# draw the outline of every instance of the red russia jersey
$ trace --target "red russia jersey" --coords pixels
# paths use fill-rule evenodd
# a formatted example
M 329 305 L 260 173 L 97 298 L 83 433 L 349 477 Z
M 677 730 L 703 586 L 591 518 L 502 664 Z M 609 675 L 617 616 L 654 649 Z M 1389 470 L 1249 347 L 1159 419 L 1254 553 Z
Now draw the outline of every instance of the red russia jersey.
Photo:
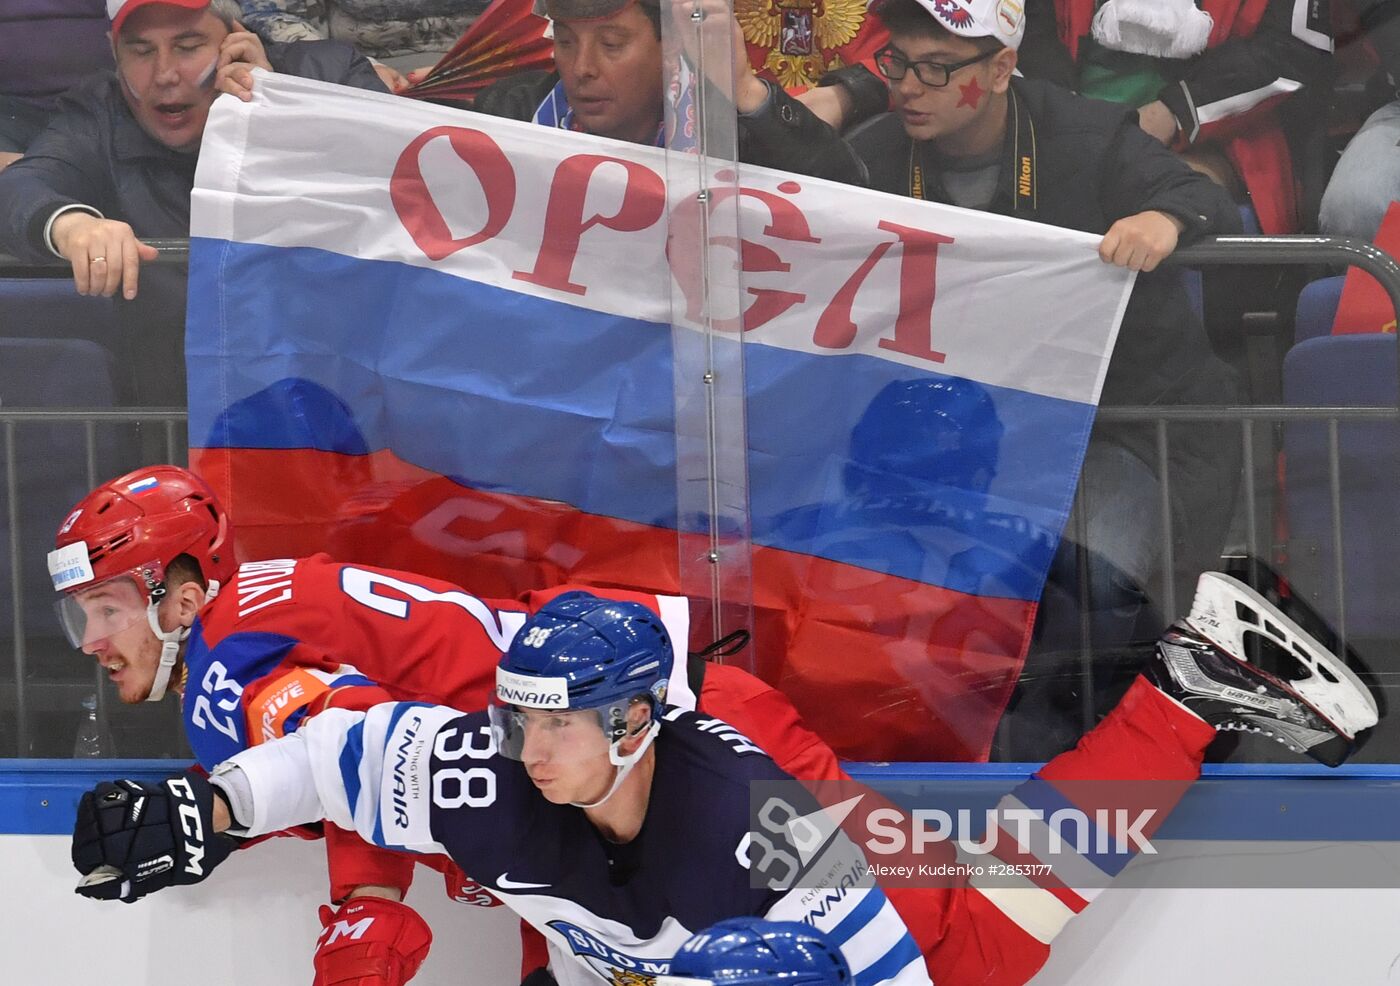
M 384 701 L 421 701 L 474 711 L 487 706 L 499 658 L 528 616 L 575 585 L 529 592 L 514 600 L 480 599 L 449 583 L 404 572 L 336 562 L 323 554 L 303 559 L 278 559 L 245 563 L 228 586 L 199 614 L 186 649 L 187 682 L 182 700 L 186 733 L 200 763 L 208 769 L 243 749 L 294 731 L 308 717 L 330 706 L 365 709 Z M 368 847 L 353 834 L 325 826 L 332 898 L 338 900 L 360 885 L 382 885 L 408 889 L 415 858 Z M 688 640 L 688 604 L 684 598 L 626 591 L 588 589 L 609 598 L 639 602 L 658 612 L 674 641 Z M 445 874 L 448 895 L 464 903 L 492 906 L 496 901 L 442 856 L 420 860 Z M 668 700 L 689 709 L 695 704 L 681 660 L 673 673 Z
M 484 709 L 493 687 L 495 665 L 526 617 L 572 586 L 528 593 L 517 600 L 482 600 L 451 584 L 402 572 L 336 562 L 321 554 L 301 560 L 284 559 L 244 563 L 233 580 L 199 616 L 187 647 L 184 712 L 189 740 L 201 764 L 208 769 L 242 749 L 295 730 L 304 717 L 332 704 L 335 691 L 352 686 L 375 686 L 387 696 L 376 700 L 423 701 L 470 710 Z M 688 609 L 685 599 L 604 589 L 602 596 L 638 601 L 659 613 L 674 641 L 688 640 Z M 669 701 L 691 708 L 695 703 L 684 677 L 684 662 L 678 662 Z
M 462 708 L 481 709 L 491 693 L 498 657 L 529 614 L 570 587 L 528 593 L 514 601 L 480 600 L 449 583 L 317 557 L 247 563 L 196 623 L 186 655 L 185 717 L 192 744 L 208 767 L 238 749 L 296 730 L 305 717 L 331 705 L 362 709 L 387 700 L 445 701 Z M 969 884 L 940 888 L 887 887 L 885 893 L 920 947 L 933 980 L 951 986 L 1024 983 L 1044 963 L 1051 939 L 1089 899 L 1047 878 L 1007 894 Z M 1058 757 L 1040 773 L 1041 781 L 1111 777 L 1193 780 L 1214 730 L 1140 680 L 1116 710 L 1075 749 Z M 791 775 L 808 780 L 846 778 L 831 748 L 809 731 L 784 695 L 736 667 L 677 660 L 670 683 L 672 704 L 695 708 L 692 679 L 700 689 L 700 711 L 737 727 Z M 415 859 L 446 873 L 450 895 L 467 903 L 494 904 L 488 892 L 462 875 L 447 857 L 412 857 L 368 846 L 351 833 L 326 825 L 333 899 L 367 883 L 407 888 Z M 674 642 L 688 640 L 688 608 L 686 599 L 606 589 L 601 596 L 638 601 L 660 613 Z M 541 937 L 527 930 L 522 971 L 529 972 L 546 960 Z M 1163 793 L 1163 815 L 1181 791 Z

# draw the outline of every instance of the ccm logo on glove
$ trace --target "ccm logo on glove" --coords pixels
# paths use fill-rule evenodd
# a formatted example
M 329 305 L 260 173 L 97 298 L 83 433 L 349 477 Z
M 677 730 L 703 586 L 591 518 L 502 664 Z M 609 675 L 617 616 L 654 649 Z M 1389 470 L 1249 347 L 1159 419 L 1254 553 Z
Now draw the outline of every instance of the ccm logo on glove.
M 204 835 L 195 794 L 187 779 L 182 776 L 167 781 L 167 787 L 175 797 L 181 799 L 178 805 L 178 813 L 182 832 L 186 835 L 185 844 L 186 858 L 185 871 L 196 876 L 204 876 L 202 864 L 204 856 Z
M 312 986 L 405 986 L 418 970 L 429 951 L 432 933 L 421 917 L 408 906 L 396 901 L 373 897 L 355 897 L 336 910 L 324 905 L 320 910 L 321 930 L 314 958 L 315 976 Z

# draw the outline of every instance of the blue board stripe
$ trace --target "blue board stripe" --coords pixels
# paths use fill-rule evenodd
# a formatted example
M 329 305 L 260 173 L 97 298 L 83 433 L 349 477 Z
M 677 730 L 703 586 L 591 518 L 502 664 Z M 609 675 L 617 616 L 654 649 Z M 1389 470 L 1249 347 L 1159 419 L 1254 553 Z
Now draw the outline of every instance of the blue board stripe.
M 1288 764 L 1206 764 L 1202 781 L 1193 786 L 1156 839 L 1261 839 L 1384 841 L 1398 839 L 1396 802 L 1400 795 L 1400 764 L 1353 764 L 1334 769 L 1311 763 Z M 101 781 L 124 777 L 152 783 L 189 768 L 187 760 L 88 760 L 0 759 L 0 835 L 71 835 L 79 796 Z M 1000 782 L 1008 789 L 1042 765 L 1036 764 L 879 764 L 847 763 L 842 766 L 860 782 L 878 784 L 893 777 L 903 784 L 915 782 L 966 783 L 977 777 Z M 1283 816 L 1291 827 L 1283 832 L 1265 823 Z
M 1087 849 L 1079 855 L 1107 874 L 1117 875 L 1135 855 L 1124 842 L 1124 851 L 1117 851 L 1117 844 L 1112 833 L 1103 833 L 1108 852 L 1097 852 L 1101 836 L 1100 827 L 1087 817 L 1083 833 L 1077 824 L 1066 824 L 1058 827 L 1067 851 L 1071 851 L 1082 839 Z M 1050 819 L 1056 812 L 1068 810 L 1073 813 L 1072 817 L 1085 817 L 1052 783 L 1039 778 L 1032 778 L 1016 788 L 1012 793 L 1027 808 L 1040 810 L 1043 818 Z

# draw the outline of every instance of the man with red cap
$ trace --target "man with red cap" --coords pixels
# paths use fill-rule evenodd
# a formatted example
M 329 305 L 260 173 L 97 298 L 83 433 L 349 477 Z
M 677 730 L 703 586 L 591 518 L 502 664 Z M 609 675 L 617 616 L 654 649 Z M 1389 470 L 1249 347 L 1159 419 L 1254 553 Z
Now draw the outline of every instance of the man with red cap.
M 239 91 L 252 66 L 384 92 L 371 64 L 349 47 L 332 41 L 264 45 L 237 23 L 238 0 L 108 0 L 115 71 L 96 72 L 63 96 L 47 127 L 29 146 L 24 157 L 0 172 L 0 251 L 33 262 L 67 260 L 79 294 L 123 297 L 127 303 L 118 307 L 119 331 L 110 343 L 123 371 L 118 398 L 123 404 L 173 406 L 186 403 L 183 343 L 187 271 L 174 265 L 145 266 L 157 255 L 146 239 L 189 236 L 190 202 L 198 153 L 210 105 L 221 90 Z M 175 359 L 152 359 L 151 353 L 174 354 Z
M 140 238 L 188 236 L 189 202 L 198 150 L 210 106 L 220 91 L 235 91 L 251 67 L 384 91 L 370 64 L 346 45 L 325 41 L 266 46 L 241 27 L 237 0 L 107 0 L 116 72 L 99 72 L 65 95 L 47 129 L 30 145 L 23 159 L 6 169 L 0 179 L 0 250 L 34 261 L 59 257 L 70 262 L 79 294 L 137 296 L 141 264 L 156 255 Z

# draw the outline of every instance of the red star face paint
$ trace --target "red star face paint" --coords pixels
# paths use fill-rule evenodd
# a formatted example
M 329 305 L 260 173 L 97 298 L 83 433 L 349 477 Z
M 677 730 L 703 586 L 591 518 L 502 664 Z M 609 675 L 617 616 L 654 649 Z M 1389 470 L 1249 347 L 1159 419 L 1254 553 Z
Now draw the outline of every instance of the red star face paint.
M 978 109 L 985 94 L 975 77 L 966 83 L 959 86 L 961 96 L 956 105 L 957 108 L 968 107 L 974 110 Z

